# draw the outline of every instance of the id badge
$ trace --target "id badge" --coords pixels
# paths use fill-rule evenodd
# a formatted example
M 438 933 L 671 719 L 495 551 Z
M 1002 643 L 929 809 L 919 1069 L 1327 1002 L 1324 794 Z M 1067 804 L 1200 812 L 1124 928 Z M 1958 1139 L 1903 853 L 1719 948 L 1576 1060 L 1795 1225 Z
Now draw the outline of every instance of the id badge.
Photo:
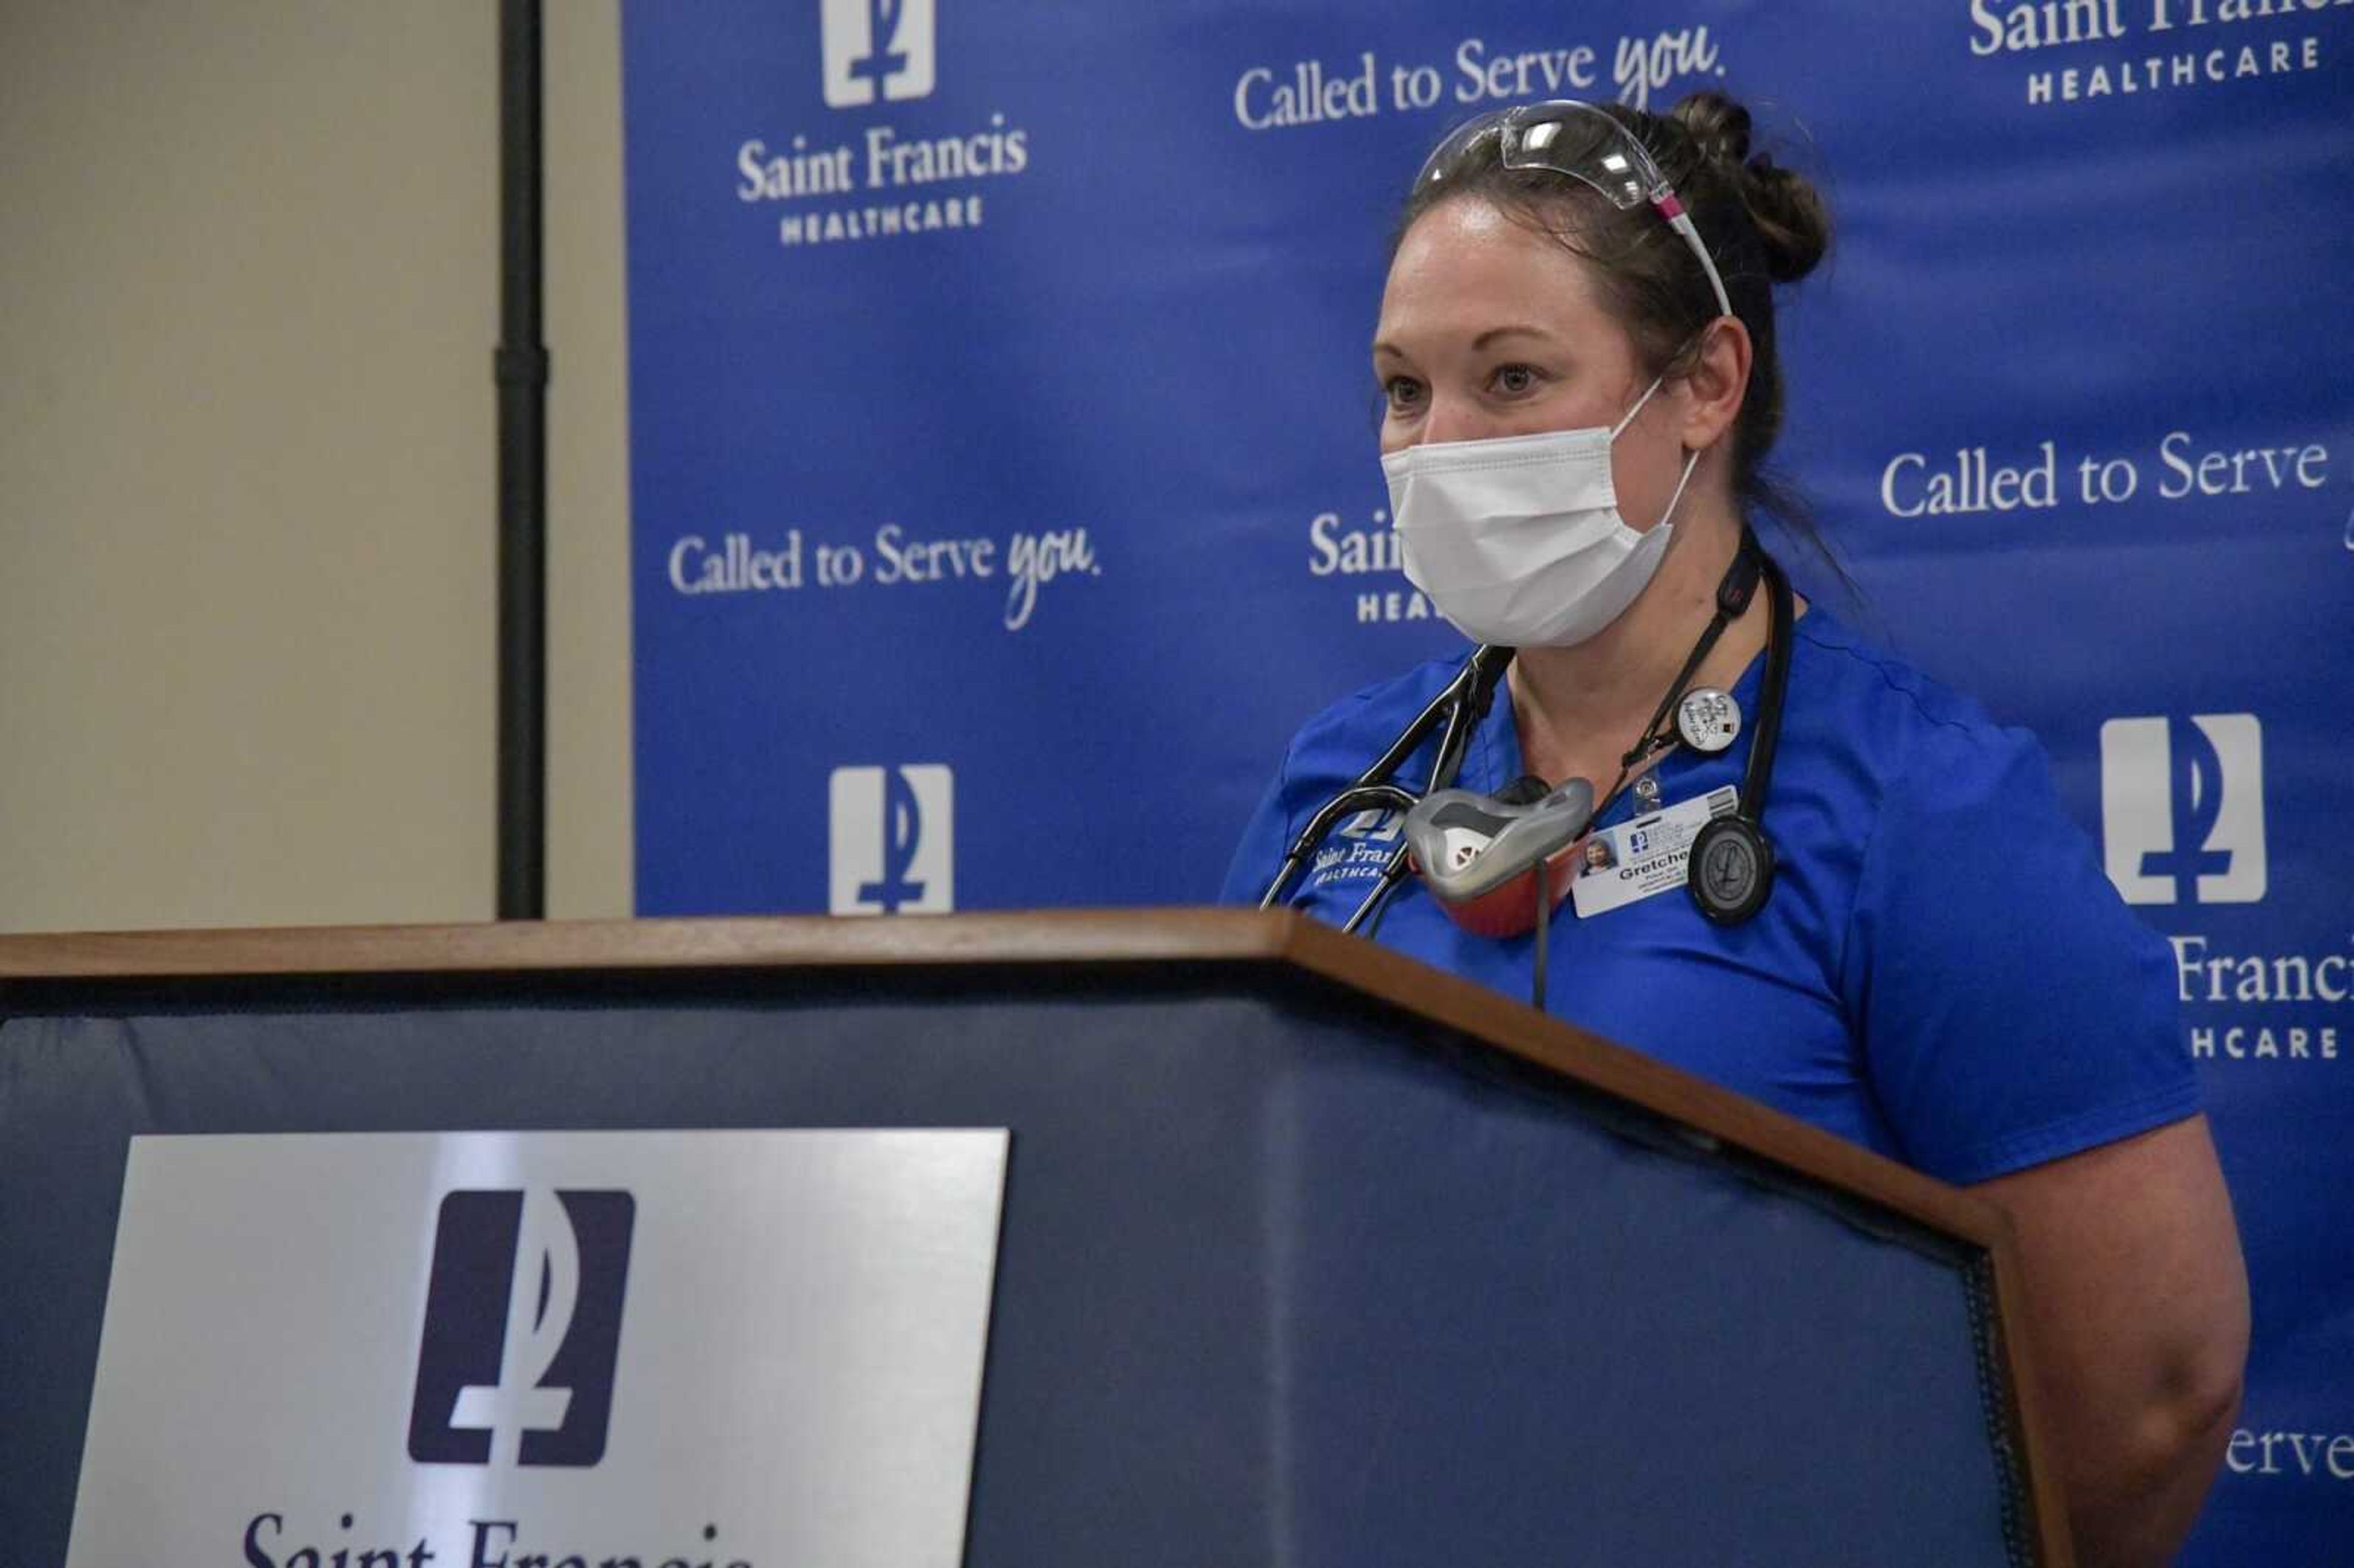
M 1691 844 L 1702 828 L 1713 820 L 1738 810 L 1738 787 L 1726 785 L 1703 795 L 1590 835 L 1580 851 L 1582 858 L 1571 893 L 1576 915 L 1586 919 L 1685 885 Z

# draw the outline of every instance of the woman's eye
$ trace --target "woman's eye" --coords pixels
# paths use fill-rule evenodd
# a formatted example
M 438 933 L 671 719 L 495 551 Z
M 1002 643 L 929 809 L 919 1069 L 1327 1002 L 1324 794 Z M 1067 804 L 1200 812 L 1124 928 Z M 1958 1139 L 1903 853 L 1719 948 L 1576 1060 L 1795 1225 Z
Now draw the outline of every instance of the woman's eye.
M 1509 396 L 1522 396 L 1534 388 L 1539 379 L 1538 372 L 1532 367 L 1523 365 L 1507 365 L 1498 368 L 1491 376 L 1491 384 L 1497 391 Z
M 1412 378 L 1401 376 L 1388 378 L 1383 385 L 1383 391 L 1392 411 L 1407 412 L 1420 406 L 1423 395 L 1422 385 Z

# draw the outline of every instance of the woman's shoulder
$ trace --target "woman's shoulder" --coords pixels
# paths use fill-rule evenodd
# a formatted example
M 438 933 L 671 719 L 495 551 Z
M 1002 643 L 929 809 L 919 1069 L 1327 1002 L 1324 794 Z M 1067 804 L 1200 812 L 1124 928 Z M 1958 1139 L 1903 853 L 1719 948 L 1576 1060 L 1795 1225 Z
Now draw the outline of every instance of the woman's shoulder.
M 1438 696 L 1462 667 L 1468 650 L 1426 662 L 1405 672 L 1365 685 L 1319 711 L 1296 731 L 1271 783 L 1248 822 L 1230 864 L 1221 902 L 1256 903 L 1267 877 L 1281 862 L 1295 835 L 1320 806 L 1350 785 L 1394 745 L 1410 722 Z M 1416 762 L 1401 771 L 1408 779 L 1427 762 Z
M 2041 766 L 2043 750 L 2031 731 L 1999 723 L 1978 700 L 1940 681 L 1820 608 L 1811 608 L 1794 628 L 1800 653 L 1793 662 L 1793 684 L 1802 683 L 1803 699 L 1793 704 L 1792 720 L 1812 733 L 1812 738 L 1851 753 L 1867 775 L 1884 784 L 1897 779 L 1948 790 L 1988 784 L 2027 764 Z
M 1286 772 L 1294 779 L 1344 775 L 1352 779 L 1393 744 L 1406 726 L 1461 673 L 1468 649 L 1436 657 L 1357 689 L 1314 714 L 1296 731 L 1287 755 Z

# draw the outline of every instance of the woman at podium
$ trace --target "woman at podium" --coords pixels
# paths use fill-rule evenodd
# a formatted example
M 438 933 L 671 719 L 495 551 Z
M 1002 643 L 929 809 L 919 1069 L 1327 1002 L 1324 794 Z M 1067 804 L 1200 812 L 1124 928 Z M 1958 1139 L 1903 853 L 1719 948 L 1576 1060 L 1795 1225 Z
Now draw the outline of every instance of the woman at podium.
M 2172 956 L 2125 907 L 2057 800 L 2038 743 L 1891 656 L 1795 592 L 1750 525 L 1759 516 L 1810 539 L 1806 515 L 1765 469 L 1784 413 L 1773 290 L 1805 278 L 1827 251 L 1829 215 L 1807 180 L 1750 152 L 1750 115 L 1723 94 L 1701 93 L 1663 115 L 1559 101 L 1484 115 L 1443 140 L 1413 183 L 1394 242 L 1372 355 L 1384 399 L 1380 446 L 1405 571 L 1435 609 L 1479 647 L 1349 695 L 1299 729 L 1237 851 L 1225 897 L 1288 904 L 1505 991 L 1949 1181 L 1975 1186 L 2010 1212 L 2020 1234 L 2039 1363 L 2085 1562 L 2156 1562 L 2182 1540 L 2219 1463 L 2238 1400 L 2248 1308 L 2236 1232 L 2176 1016 Z M 1426 789 L 1415 811 L 1376 764 Z

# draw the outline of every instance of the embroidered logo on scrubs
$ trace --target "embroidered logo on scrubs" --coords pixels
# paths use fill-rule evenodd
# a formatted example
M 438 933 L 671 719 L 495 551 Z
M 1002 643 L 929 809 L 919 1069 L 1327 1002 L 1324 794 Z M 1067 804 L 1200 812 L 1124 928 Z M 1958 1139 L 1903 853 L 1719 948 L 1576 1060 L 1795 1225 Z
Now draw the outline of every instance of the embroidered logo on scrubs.
M 2102 812 L 2105 871 L 2127 904 L 2148 905 L 2259 902 L 2267 884 L 2261 727 L 2254 714 L 2113 718 L 2102 726 Z
M 1389 861 L 1402 834 L 1405 813 L 1394 810 L 1374 810 L 1360 812 L 1345 820 L 1314 855 L 1306 878 L 1309 885 L 1320 887 L 1370 881 L 1377 878 Z
M 829 910 L 835 915 L 949 913 L 953 908 L 953 777 L 949 766 L 936 765 L 837 768 L 830 779 L 831 850 Z
M 870 105 L 879 97 L 892 101 L 928 97 L 936 84 L 936 42 L 934 0 L 822 0 L 823 101 L 832 108 Z
M 1393 842 L 1397 839 L 1405 821 L 1405 813 L 1398 810 L 1364 810 L 1349 819 L 1335 831 L 1338 836 L 1371 842 Z

